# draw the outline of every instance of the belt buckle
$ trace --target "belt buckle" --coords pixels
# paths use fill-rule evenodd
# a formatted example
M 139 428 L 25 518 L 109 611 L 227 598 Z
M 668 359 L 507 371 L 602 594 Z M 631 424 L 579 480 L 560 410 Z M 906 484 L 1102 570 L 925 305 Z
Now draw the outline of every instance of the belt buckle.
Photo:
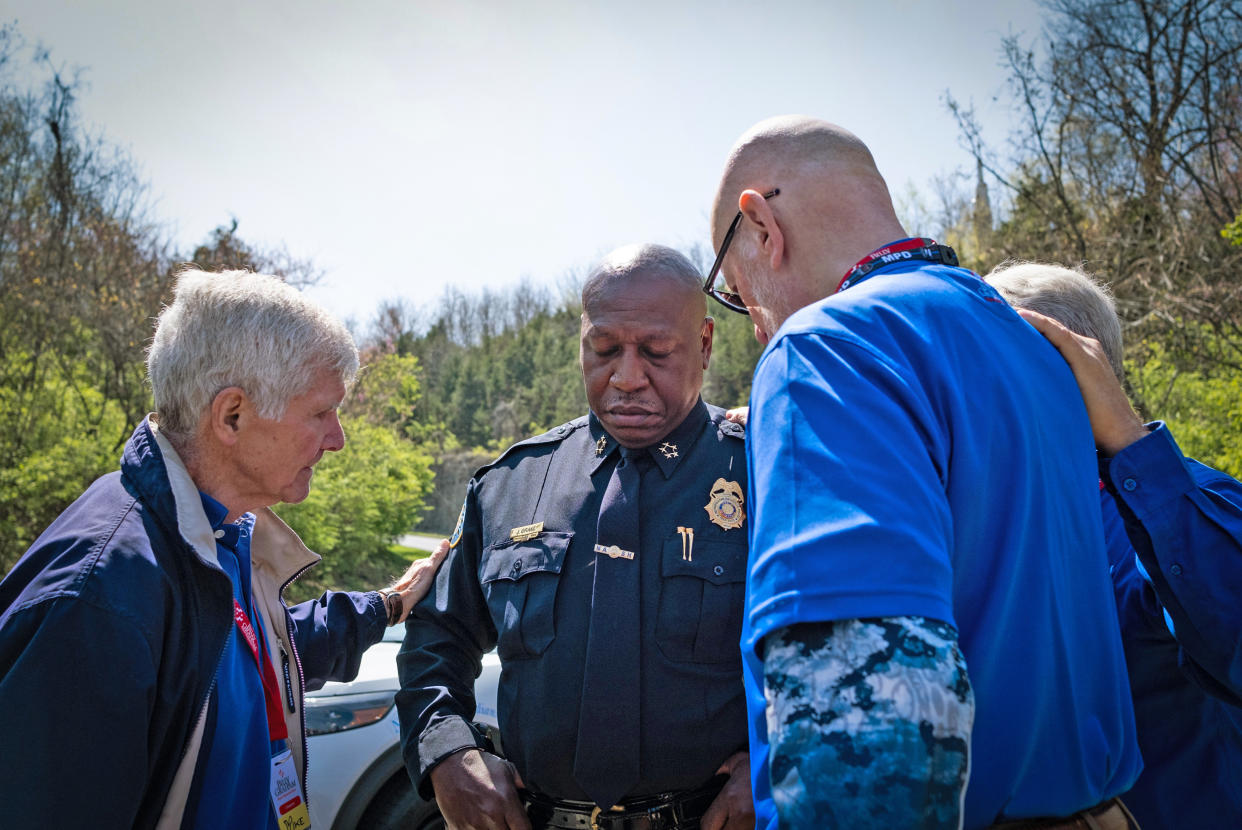
M 604 810 L 596 804 L 591 811 L 589 819 L 589 826 L 590 830 L 600 830 L 598 820 Z M 608 812 L 624 812 L 624 808 L 618 805 L 613 805 Z

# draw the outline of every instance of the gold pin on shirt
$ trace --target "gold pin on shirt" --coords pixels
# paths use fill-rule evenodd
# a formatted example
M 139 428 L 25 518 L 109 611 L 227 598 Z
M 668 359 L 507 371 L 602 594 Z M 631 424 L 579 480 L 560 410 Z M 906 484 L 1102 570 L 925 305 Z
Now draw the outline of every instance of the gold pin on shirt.
M 607 436 L 601 436 L 596 443 L 595 448 L 595 453 L 596 457 L 602 456 L 607 444 Z
M 666 442 L 665 441 L 658 449 L 663 456 L 667 459 L 678 457 L 677 445 Z
M 513 541 L 520 542 L 532 540 L 543 531 L 544 525 L 543 521 L 533 524 L 512 528 L 508 537 Z
M 678 526 L 677 531 L 682 538 L 683 556 L 683 561 L 692 561 L 693 553 L 694 532 L 692 528 Z

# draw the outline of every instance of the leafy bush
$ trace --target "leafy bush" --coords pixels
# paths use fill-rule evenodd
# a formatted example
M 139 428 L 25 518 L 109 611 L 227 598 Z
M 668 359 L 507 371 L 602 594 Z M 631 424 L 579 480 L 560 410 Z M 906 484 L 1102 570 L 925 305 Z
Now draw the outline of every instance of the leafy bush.
M 1165 420 L 1185 455 L 1242 479 L 1242 370 L 1216 366 L 1210 373 L 1179 368 L 1161 344 L 1148 342 L 1142 347 L 1143 360 L 1127 361 L 1127 371 L 1138 404 L 1145 417 Z
M 277 512 L 300 535 L 308 547 L 324 556 L 324 560 L 303 578 L 311 585 L 343 585 L 354 572 L 380 565 L 387 571 L 393 566 L 388 546 L 399 536 L 414 527 L 422 513 L 432 482 L 430 454 L 399 436 L 390 428 L 371 424 L 359 417 L 342 418 L 348 442 L 343 451 L 326 455 L 316 467 L 309 497 L 300 504 L 277 506 Z
M 5 463 L 0 466 L 0 519 L 7 531 L 0 539 L 0 575 L 7 572 L 54 518 L 83 492 L 93 480 L 119 467 L 120 446 L 116 438 L 127 430 L 126 417 L 115 403 L 107 401 L 102 393 L 89 387 L 74 388 L 59 377 L 51 377 L 40 384 L 42 400 L 40 406 L 22 413 L 25 427 L 20 434 L 5 442 Z M 0 407 L 12 405 L 11 389 L 0 390 Z

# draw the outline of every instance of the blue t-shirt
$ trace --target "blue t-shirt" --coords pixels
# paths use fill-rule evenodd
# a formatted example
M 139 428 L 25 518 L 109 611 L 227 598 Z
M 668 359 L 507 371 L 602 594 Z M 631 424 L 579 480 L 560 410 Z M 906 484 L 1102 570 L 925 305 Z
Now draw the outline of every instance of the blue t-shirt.
M 1105 557 L 1092 433 L 1074 379 L 1060 355 L 983 281 L 961 268 L 902 261 L 881 267 L 851 287 L 793 314 L 768 345 L 755 371 L 747 445 L 752 513 L 746 618 L 743 640 L 759 827 L 775 825 L 767 775 L 762 664 L 755 648 L 768 633 L 798 622 L 915 615 L 943 620 L 957 627 L 976 699 L 964 827 L 984 827 L 1002 819 L 1068 814 L 1126 791 L 1141 770 L 1129 692 Z
M 201 788 L 194 827 L 202 828 L 277 828 L 270 795 L 271 759 L 274 747 L 270 740 L 263 687 L 254 654 L 233 624 L 217 673 L 201 761 Z M 234 599 L 246 610 L 261 645 L 265 640 L 260 616 L 254 612 L 251 589 L 250 539 L 255 516 L 246 513 L 238 523 L 226 524 L 227 508 L 207 495 L 199 493 L 217 539 L 218 562 L 232 582 Z

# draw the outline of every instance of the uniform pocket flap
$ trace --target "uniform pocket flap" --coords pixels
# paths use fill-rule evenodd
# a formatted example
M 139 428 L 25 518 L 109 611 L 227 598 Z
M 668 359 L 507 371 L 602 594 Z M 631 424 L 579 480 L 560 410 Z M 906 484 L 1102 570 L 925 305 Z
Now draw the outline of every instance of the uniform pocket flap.
M 734 543 L 715 541 L 694 540 L 692 545 L 679 534 L 666 541 L 664 545 L 661 572 L 663 577 L 692 576 L 717 585 L 745 581 L 748 548 L 744 542 Z
M 480 579 L 484 584 L 502 580 L 515 581 L 530 573 L 539 572 L 560 574 L 573 533 L 546 531 L 532 539 L 521 541 L 508 541 L 487 547 L 484 552 L 484 562 Z

